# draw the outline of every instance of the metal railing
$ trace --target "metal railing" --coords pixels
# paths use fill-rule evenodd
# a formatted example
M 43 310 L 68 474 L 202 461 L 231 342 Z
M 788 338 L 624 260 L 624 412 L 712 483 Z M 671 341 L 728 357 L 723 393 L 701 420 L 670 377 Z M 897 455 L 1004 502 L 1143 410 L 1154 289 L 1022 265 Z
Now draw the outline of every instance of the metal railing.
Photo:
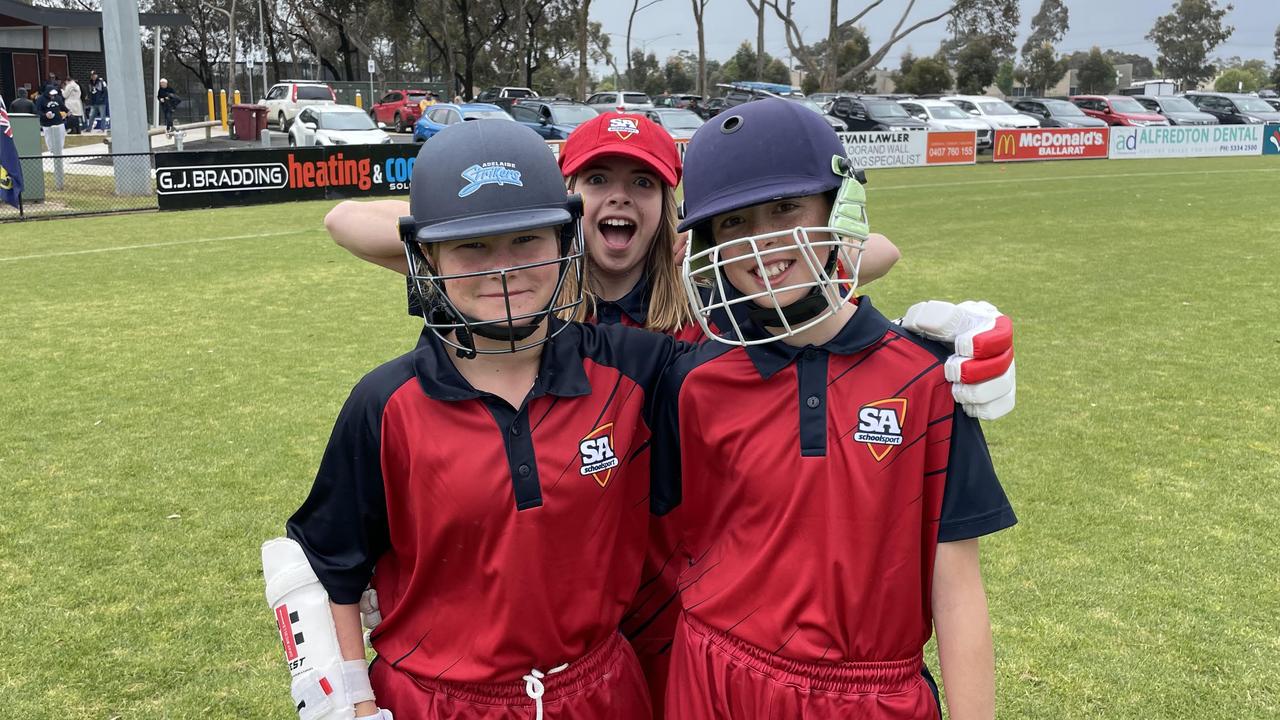
M 153 176 L 154 160 L 151 153 L 122 154 L 65 154 L 61 156 L 20 156 L 24 183 L 21 209 L 0 202 L 0 221 L 57 217 L 153 209 L 158 208 Z

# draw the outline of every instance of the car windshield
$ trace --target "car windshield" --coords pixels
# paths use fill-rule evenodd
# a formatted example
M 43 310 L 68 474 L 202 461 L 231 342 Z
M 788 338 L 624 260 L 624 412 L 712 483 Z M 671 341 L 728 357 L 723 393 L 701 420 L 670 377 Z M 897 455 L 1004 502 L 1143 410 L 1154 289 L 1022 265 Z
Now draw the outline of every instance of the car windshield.
M 1183 98 L 1172 97 L 1160 98 L 1159 102 L 1166 112 L 1200 112 L 1191 102 Z
M 910 117 L 902 107 L 896 103 L 883 101 L 879 102 L 867 101 L 866 106 L 869 115 L 876 117 L 893 118 L 904 117 L 902 118 Z
M 1274 112 L 1273 108 L 1263 100 L 1255 98 L 1237 98 L 1235 102 L 1239 109 L 1246 112 L 1260 112 L 1267 113 Z
M 530 90 L 524 89 L 508 88 L 506 91 L 506 98 L 521 98 L 536 97 L 536 94 Z
M 664 112 L 660 114 L 662 124 L 666 127 L 674 129 L 696 129 L 704 123 L 701 118 L 693 112 L 685 111 L 677 112 Z
M 332 112 L 330 113 L 318 113 L 319 119 L 319 128 L 330 130 L 374 130 L 376 127 L 370 117 L 362 112 Z
M 623 98 L 623 102 L 627 104 L 652 104 L 651 99 L 647 95 L 640 93 L 624 93 Z
M 598 115 L 596 111 L 590 107 L 580 106 L 562 105 L 564 106 L 552 106 L 553 121 L 557 124 L 576 125 L 583 123 Z
M 512 119 L 506 112 L 499 110 L 467 110 L 464 115 L 464 120 L 489 119 L 501 119 L 508 120 Z
M 332 100 L 332 94 L 330 90 L 327 86 L 311 86 L 299 85 L 296 89 L 296 98 L 299 100 Z
M 930 114 L 935 118 L 940 119 L 970 119 L 970 116 L 958 107 L 951 105 L 930 105 L 927 109 Z
M 1063 101 L 1045 101 L 1044 104 L 1051 114 L 1056 117 L 1079 117 L 1086 115 L 1077 106 L 1069 102 Z
M 994 116 L 1015 115 L 1019 114 L 1014 108 L 1002 101 L 984 101 L 976 103 L 981 109 L 983 114 Z
M 1133 113 L 1145 114 L 1150 112 L 1138 102 L 1130 98 L 1111 98 L 1110 102 L 1114 112 Z

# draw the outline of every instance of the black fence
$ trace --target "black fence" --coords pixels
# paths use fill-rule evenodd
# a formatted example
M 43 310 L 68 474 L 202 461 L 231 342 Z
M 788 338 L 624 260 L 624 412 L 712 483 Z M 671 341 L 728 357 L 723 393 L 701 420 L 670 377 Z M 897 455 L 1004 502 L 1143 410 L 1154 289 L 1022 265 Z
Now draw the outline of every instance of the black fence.
M 45 156 L 20 156 L 24 186 L 21 210 L 0 201 L 0 222 L 22 218 L 34 219 L 127 211 L 157 209 L 157 201 L 154 180 L 154 156 L 149 153 L 117 154 Z

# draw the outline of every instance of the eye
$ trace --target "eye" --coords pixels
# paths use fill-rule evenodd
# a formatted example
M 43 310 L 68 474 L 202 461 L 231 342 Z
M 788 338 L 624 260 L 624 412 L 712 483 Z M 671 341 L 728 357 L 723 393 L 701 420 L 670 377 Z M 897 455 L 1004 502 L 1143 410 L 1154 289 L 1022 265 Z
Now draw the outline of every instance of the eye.
M 740 216 L 735 216 L 737 215 L 724 218 L 719 224 L 719 229 L 728 229 L 742 224 L 745 220 Z
M 590 185 L 598 185 L 603 184 L 607 182 L 607 179 L 604 175 L 596 173 L 598 174 L 593 174 L 587 177 L 586 183 Z
M 520 236 L 512 240 L 513 244 L 524 244 L 537 241 L 541 239 L 541 236 L 537 235 L 527 235 L 525 236 Z
M 775 207 L 775 212 L 780 213 L 788 213 L 800 208 L 800 204 L 789 201 L 781 201 Z
M 469 242 L 460 244 L 456 246 L 458 249 L 475 250 L 483 250 L 487 246 L 482 242 L 476 241 L 474 242 Z
M 643 188 L 650 188 L 655 187 L 656 184 L 653 179 L 646 176 L 638 176 L 635 180 L 636 185 Z

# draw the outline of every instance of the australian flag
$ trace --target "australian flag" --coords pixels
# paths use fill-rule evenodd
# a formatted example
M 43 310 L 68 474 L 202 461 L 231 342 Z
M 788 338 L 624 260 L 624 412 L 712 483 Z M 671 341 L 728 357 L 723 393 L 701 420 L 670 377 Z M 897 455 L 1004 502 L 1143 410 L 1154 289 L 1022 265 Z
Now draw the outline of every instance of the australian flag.
M 0 200 L 9 204 L 21 210 L 21 195 L 23 188 L 23 180 L 21 167 L 9 117 L 2 100 L 0 102 Z

